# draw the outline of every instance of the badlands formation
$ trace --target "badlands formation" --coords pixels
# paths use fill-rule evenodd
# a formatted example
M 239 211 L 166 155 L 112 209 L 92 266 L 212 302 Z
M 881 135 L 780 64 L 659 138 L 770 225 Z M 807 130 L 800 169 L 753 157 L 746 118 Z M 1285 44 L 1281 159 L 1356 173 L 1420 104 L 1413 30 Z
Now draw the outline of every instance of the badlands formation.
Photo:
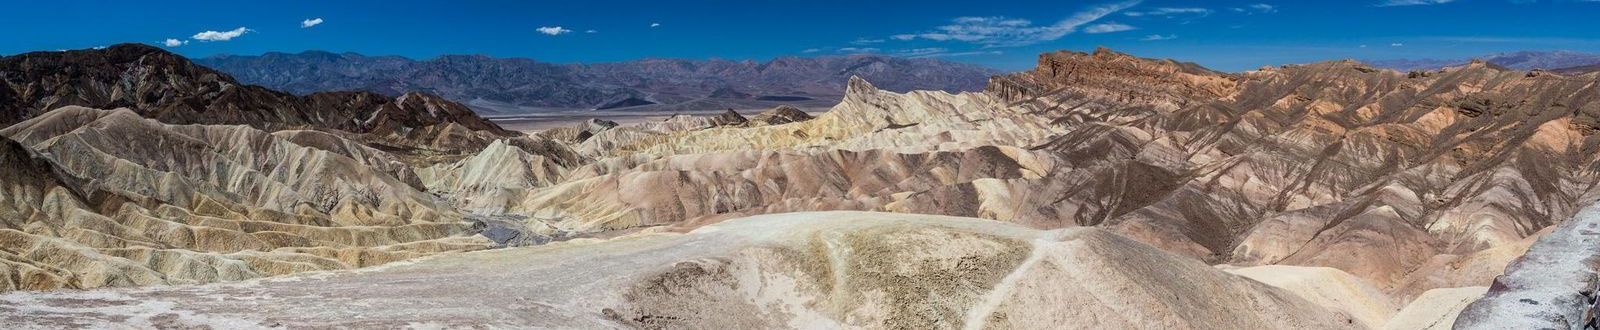
M 1596 201 L 1600 76 L 1512 71 L 1479 62 L 1425 73 L 1378 70 L 1350 61 L 1284 66 L 1229 75 L 1181 62 L 1144 59 L 1108 51 L 1043 53 L 1035 70 L 994 77 L 983 93 L 888 92 L 851 78 L 842 103 L 814 118 L 791 107 L 755 115 L 683 116 L 631 126 L 599 121 L 527 134 L 507 132 L 461 106 L 423 93 L 392 98 L 358 93 L 290 95 L 250 86 L 150 47 L 123 45 L 101 50 L 27 54 L 0 59 L 0 105 L 13 124 L 2 131 L 0 201 L 0 283 L 13 293 L 0 295 L 0 324 L 11 327 L 327 327 L 776 328 L 1427 328 L 1521 325 L 1572 327 L 1592 323 L 1594 231 L 1579 210 Z

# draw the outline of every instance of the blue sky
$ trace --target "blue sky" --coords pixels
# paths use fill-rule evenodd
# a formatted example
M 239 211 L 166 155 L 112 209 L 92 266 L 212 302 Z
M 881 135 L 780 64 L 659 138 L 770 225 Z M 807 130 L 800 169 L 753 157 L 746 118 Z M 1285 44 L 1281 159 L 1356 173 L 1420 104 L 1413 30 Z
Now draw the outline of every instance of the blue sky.
M 605 62 L 654 57 L 747 59 L 869 52 L 911 57 L 931 56 L 1013 70 L 1031 68 L 1038 53 L 1058 49 L 1089 50 L 1102 45 L 1141 56 L 1176 58 L 1231 72 L 1269 65 L 1336 59 L 1453 58 L 1516 50 L 1567 50 L 1600 52 L 1600 31 L 1593 22 L 1600 17 L 1600 0 L 1360 0 L 1319 2 L 1258 0 L 1238 1 L 859 1 L 323 1 L 234 2 L 230 1 L 8 1 L 0 13 L 0 55 L 30 51 L 87 48 L 128 41 L 160 45 L 171 39 L 171 50 L 191 57 L 314 50 L 428 58 L 443 54 L 482 54 L 504 57 L 527 57 L 550 62 Z

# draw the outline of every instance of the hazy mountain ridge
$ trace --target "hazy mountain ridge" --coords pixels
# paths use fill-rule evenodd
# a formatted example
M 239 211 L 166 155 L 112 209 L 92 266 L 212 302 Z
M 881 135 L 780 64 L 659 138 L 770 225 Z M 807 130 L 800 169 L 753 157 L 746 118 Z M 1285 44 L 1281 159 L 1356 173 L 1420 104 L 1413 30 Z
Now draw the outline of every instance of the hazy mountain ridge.
M 478 55 L 449 55 L 426 60 L 415 60 L 394 56 L 368 56 L 351 53 L 338 54 L 311 50 L 296 54 L 270 52 L 259 56 L 224 55 L 195 59 L 199 63 L 231 74 L 242 81 L 300 94 L 329 90 L 367 90 L 393 96 L 408 91 L 424 91 L 469 104 L 480 110 L 516 112 L 515 107 L 587 109 L 605 107 L 609 104 L 638 105 L 629 98 L 665 105 L 700 102 L 703 108 L 732 107 L 736 105 L 767 107 L 783 102 L 815 100 L 812 105 L 831 105 L 841 97 L 849 76 L 884 82 L 883 88 L 902 92 L 911 90 L 980 91 L 988 78 L 999 71 L 973 65 L 930 59 L 918 59 L 873 55 L 803 57 L 781 57 L 766 62 L 719 60 L 647 59 L 623 62 L 586 64 L 555 64 L 523 58 L 496 58 Z
M 1596 54 L 1568 51 L 1521 51 L 1492 54 L 1479 57 L 1463 59 L 1407 59 L 1369 60 L 1363 61 L 1376 67 L 1393 69 L 1401 71 L 1424 70 L 1436 70 L 1446 67 L 1465 65 L 1475 59 L 1480 59 L 1489 63 L 1517 70 L 1532 70 L 1537 69 L 1552 70 L 1583 66 L 1600 64 L 1600 54 Z

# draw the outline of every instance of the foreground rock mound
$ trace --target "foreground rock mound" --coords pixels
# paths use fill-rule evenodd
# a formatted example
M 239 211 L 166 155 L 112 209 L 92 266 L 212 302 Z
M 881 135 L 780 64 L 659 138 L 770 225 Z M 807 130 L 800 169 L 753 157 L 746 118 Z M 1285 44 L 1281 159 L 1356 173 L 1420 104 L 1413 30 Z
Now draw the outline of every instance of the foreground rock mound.
M 1462 314 L 1457 329 L 1545 328 L 1568 329 L 1592 327 L 1596 324 L 1596 304 L 1597 289 L 1600 283 L 1600 241 L 1600 214 L 1600 203 L 1589 207 L 1542 238 L 1507 268 L 1504 276 L 1496 278 L 1483 299 L 1472 303 Z
M 464 254 L 375 271 L 222 285 L 87 292 L 21 293 L 0 296 L 0 323 L 79 327 L 149 322 L 158 326 L 305 327 L 488 326 L 492 327 L 783 328 L 788 327 L 953 328 L 1182 328 L 1205 329 L 1274 328 L 1353 328 L 1352 319 L 1284 291 L 1093 228 L 1041 231 L 975 219 L 874 213 L 830 212 L 769 215 L 728 221 L 684 234 L 656 234 L 602 241 L 566 242 L 543 247 Z M 354 305 L 340 302 L 355 294 L 365 303 Z M 115 310 L 84 306 L 119 306 Z

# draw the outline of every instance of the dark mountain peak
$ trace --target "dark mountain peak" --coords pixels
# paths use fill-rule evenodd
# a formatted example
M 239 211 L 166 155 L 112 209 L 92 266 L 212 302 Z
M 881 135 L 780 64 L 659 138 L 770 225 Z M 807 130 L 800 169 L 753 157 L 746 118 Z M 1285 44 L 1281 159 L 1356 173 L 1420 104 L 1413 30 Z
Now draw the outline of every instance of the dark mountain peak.
M 97 49 L 86 49 L 63 51 L 52 51 L 32 52 L 6 57 L 0 57 L 0 60 L 10 65 L 36 67 L 58 67 L 65 64 L 77 66 L 130 65 L 181 67 L 197 67 L 181 56 L 153 46 L 135 43 L 123 43 Z
M 159 48 L 140 44 L 120 44 L 100 49 L 59 52 L 38 52 L 0 58 L 0 126 L 8 126 L 64 106 L 74 105 L 101 109 L 128 108 L 145 117 L 176 124 L 242 124 L 270 130 L 305 127 L 340 130 L 358 133 L 399 130 L 399 124 L 414 127 L 454 122 L 475 130 L 505 133 L 503 129 L 473 115 L 452 110 L 466 108 L 434 96 L 416 96 L 421 99 L 438 101 L 426 102 L 421 110 L 447 110 L 442 115 L 424 116 L 412 121 L 408 113 L 382 110 L 397 101 L 383 95 L 365 92 L 341 92 L 319 93 L 302 97 L 257 86 L 243 86 L 226 74 L 195 64 L 188 59 Z M 394 120 L 387 117 L 401 117 L 406 120 Z
M 177 56 L 161 48 L 155 46 L 139 43 L 119 43 L 100 49 L 89 49 L 88 52 L 105 54 L 108 56 L 141 56 L 153 54 L 160 54 Z

